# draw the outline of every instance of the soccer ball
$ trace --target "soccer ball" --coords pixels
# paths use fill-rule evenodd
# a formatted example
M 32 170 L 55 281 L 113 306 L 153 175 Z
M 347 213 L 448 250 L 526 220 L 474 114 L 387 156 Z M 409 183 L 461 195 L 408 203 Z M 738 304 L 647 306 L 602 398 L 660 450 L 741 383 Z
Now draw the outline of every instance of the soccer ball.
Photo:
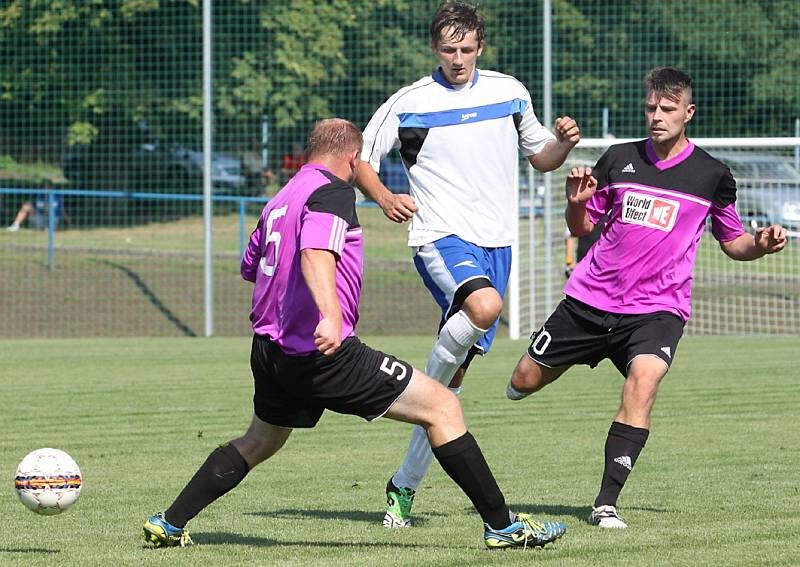
M 82 477 L 78 465 L 66 452 L 51 448 L 42 448 L 29 453 L 18 466 L 15 479 L 16 491 L 23 504 L 33 512 L 44 515 L 56 515 L 71 507 L 78 499 L 82 486 Z

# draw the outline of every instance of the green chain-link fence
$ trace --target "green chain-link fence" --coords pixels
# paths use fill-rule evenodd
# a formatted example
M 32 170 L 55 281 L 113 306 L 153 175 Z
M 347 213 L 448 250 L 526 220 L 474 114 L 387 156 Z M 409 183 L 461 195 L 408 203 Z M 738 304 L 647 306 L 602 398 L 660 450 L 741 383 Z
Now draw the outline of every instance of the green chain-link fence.
M 27 213 L 18 230 L 0 232 L 0 336 L 62 336 L 203 334 L 202 106 L 202 2 L 198 0 L 12 0 L 0 6 L 0 221 L 10 226 L 21 210 Z M 337 114 L 364 126 L 375 109 L 395 90 L 434 70 L 427 28 L 438 2 L 427 0 L 230 0 L 213 3 L 213 104 L 214 146 L 211 177 L 215 196 L 213 225 L 215 334 L 247 334 L 250 285 L 237 278 L 242 233 L 251 230 L 264 199 L 273 194 L 301 164 L 306 131 L 316 119 Z M 701 0 L 682 2 L 552 0 L 553 114 L 569 114 L 578 120 L 586 138 L 643 136 L 641 79 L 651 66 L 669 64 L 683 67 L 695 77 L 698 111 L 689 135 L 703 137 L 794 137 L 800 102 L 800 5 L 792 0 Z M 405 228 L 387 221 L 377 208 L 360 210 L 367 245 L 361 333 L 433 333 L 437 311 L 414 270 L 405 243 Z M 515 75 L 527 85 L 541 117 L 543 90 L 543 2 L 493 0 L 480 3 L 487 20 L 487 48 L 478 65 Z M 551 244 L 549 264 L 538 271 L 559 271 L 561 244 Z M 564 232 L 555 197 L 549 233 Z M 797 283 L 783 289 L 797 313 Z M 782 148 L 780 157 L 793 167 L 794 149 Z M 522 254 L 537 245 L 523 233 Z M 402 191 L 403 175 L 388 181 Z

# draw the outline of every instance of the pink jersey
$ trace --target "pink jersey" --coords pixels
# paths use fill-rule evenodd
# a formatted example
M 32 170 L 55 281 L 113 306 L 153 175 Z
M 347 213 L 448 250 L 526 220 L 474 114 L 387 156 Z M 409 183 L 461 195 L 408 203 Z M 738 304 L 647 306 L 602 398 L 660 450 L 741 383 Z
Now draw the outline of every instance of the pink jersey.
M 639 314 L 669 311 L 688 321 L 691 310 L 692 274 L 699 242 L 710 216 L 713 237 L 722 242 L 733 240 L 743 233 L 744 229 L 735 207 L 736 184 L 728 168 L 692 143 L 679 155 L 669 160 L 659 161 L 649 140 L 612 146 L 598 161 L 593 172 L 598 181 L 598 190 L 586 206 L 591 221 L 597 224 L 606 213 L 610 216 L 599 240 L 575 268 L 564 289 L 566 295 L 599 309 L 612 313 Z
M 359 305 L 362 280 L 363 248 L 362 231 L 356 214 L 354 189 L 322 165 L 307 163 L 265 207 L 243 257 L 241 267 L 242 278 L 255 283 L 250 318 L 255 333 L 267 337 L 289 355 L 303 355 L 317 351 L 312 334 L 321 318 L 302 273 L 300 265 L 301 251 L 306 248 L 330 250 L 336 255 L 336 288 L 342 311 L 342 339 L 353 335 L 359 315 Z

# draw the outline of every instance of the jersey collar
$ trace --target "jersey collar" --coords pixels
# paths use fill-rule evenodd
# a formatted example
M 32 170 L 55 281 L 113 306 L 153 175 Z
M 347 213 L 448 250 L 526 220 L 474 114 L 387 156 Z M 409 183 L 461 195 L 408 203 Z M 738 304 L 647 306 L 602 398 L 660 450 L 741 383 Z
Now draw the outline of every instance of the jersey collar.
M 453 90 L 457 89 L 447 80 L 442 72 L 439 66 L 432 75 L 434 81 L 448 89 Z M 470 88 L 474 87 L 478 81 L 479 76 L 479 72 L 476 66 L 474 73 L 473 79 Z
M 662 171 L 675 166 L 686 160 L 693 152 L 695 145 L 687 138 L 688 146 L 674 157 L 664 160 L 660 160 L 653 147 L 651 139 L 647 139 L 645 146 L 646 153 L 648 158 L 655 167 Z

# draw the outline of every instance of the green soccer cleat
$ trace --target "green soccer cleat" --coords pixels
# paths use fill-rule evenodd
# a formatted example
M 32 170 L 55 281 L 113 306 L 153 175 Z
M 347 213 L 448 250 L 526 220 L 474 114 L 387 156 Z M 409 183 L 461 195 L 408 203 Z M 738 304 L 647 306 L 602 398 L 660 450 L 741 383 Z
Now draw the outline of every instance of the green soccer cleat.
M 177 528 L 165 520 L 163 511 L 148 518 L 143 527 L 145 542 L 153 544 L 154 547 L 183 547 L 194 544 L 186 529 Z
M 491 549 L 498 549 L 514 547 L 526 548 L 531 547 L 543 547 L 547 544 L 555 541 L 563 536 L 566 531 L 566 525 L 559 521 L 534 521 L 529 515 L 520 513 L 516 515 L 516 521 L 506 528 L 499 530 L 492 529 L 489 525 L 485 524 L 484 538 L 486 546 Z
M 409 488 L 397 488 L 390 479 L 387 484 L 386 491 L 388 507 L 383 520 L 383 526 L 389 528 L 408 528 L 412 525 L 410 513 L 413 502 L 415 491 Z

